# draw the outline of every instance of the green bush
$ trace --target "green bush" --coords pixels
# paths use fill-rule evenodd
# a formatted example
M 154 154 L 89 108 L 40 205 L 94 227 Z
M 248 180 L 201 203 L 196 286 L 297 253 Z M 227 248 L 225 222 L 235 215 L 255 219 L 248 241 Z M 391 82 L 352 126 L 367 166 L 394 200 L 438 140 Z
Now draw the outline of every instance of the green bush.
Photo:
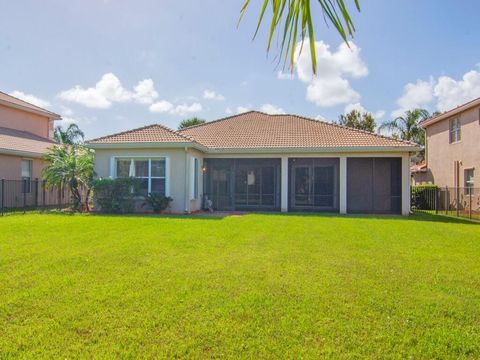
M 142 206 L 147 205 L 152 208 L 153 212 L 160 212 L 164 210 L 168 207 L 170 203 L 173 199 L 169 197 L 167 197 L 157 193 L 149 193 L 145 199 L 145 203 Z
M 426 184 L 422 185 L 411 186 L 411 207 L 415 209 L 422 210 L 434 210 L 436 206 L 438 186 L 433 184 Z
M 108 178 L 104 179 L 95 179 L 92 183 L 94 206 L 99 207 L 95 210 L 106 213 L 128 213 L 133 212 L 135 197 L 138 191 L 139 185 L 138 179 L 132 178 L 121 178 L 111 179 Z

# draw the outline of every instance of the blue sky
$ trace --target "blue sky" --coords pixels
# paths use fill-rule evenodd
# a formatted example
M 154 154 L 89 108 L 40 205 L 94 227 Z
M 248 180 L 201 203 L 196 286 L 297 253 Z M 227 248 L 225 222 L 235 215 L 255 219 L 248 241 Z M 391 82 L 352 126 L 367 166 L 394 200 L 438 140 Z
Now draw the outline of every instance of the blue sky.
M 291 113 L 334 120 L 347 109 L 360 108 L 374 113 L 381 123 L 409 108 L 421 106 L 431 110 L 445 110 L 480 95 L 480 21 L 480 2 L 472 0 L 455 1 L 413 0 L 395 1 L 361 0 L 362 11 L 354 16 L 357 29 L 351 50 L 346 49 L 335 31 L 326 27 L 322 19 L 317 22 L 317 50 L 320 55 L 319 76 L 315 79 L 309 71 L 308 53 L 303 52 L 293 75 L 280 74 L 275 62 L 276 48 L 266 57 L 266 26 L 255 41 L 251 40 L 257 19 L 260 1 L 254 1 L 240 27 L 236 26 L 243 0 L 218 1 L 214 0 L 192 1 L 167 0 L 135 1 L 65 1 L 61 0 L 31 1 L 5 1 L 0 12 L 0 90 L 35 102 L 61 114 L 67 122 L 76 121 L 89 138 L 157 122 L 175 128 L 182 119 L 195 116 L 211 120 L 249 109 Z

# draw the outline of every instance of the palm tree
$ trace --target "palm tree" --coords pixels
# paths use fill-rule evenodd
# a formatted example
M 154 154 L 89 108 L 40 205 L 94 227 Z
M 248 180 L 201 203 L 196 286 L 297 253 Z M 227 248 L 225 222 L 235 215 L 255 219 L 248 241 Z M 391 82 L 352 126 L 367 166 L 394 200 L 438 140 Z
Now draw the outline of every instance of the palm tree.
M 62 146 L 53 146 L 44 157 L 47 164 L 42 171 L 42 176 L 47 186 L 51 187 L 55 186 L 59 188 L 68 187 L 72 195 L 73 205 L 73 210 L 81 211 L 84 203 L 87 211 L 90 191 L 87 190 L 85 201 L 82 203 L 82 195 L 80 190 L 82 186 L 88 189 L 94 173 L 93 164 L 93 151 L 84 146 L 78 145 L 64 145 Z
M 302 49 L 305 39 L 309 39 L 312 64 L 312 70 L 316 75 L 317 67 L 315 44 L 315 32 L 312 17 L 311 0 L 264 0 L 261 10 L 256 30 L 253 37 L 255 38 L 258 32 L 266 12 L 272 14 L 268 38 L 267 52 L 270 50 L 274 34 L 278 33 L 281 42 L 279 58 L 280 62 L 284 52 L 284 64 L 290 57 L 290 69 L 293 70 L 295 59 L 295 52 L 297 44 L 297 39 L 301 41 Z M 355 27 L 345 0 L 317 0 L 320 9 L 326 22 L 332 24 L 344 41 L 348 43 L 348 36 L 352 37 L 355 31 Z M 241 10 L 239 22 L 243 19 L 251 0 L 246 0 Z M 360 12 L 360 0 L 354 0 L 355 8 Z M 271 7 L 271 11 L 266 11 L 269 4 Z M 280 27 L 283 21 L 283 28 Z
M 206 121 L 202 119 L 195 117 L 192 118 L 183 120 L 179 125 L 178 128 L 178 130 L 184 129 L 195 125 L 199 125 L 205 123 Z
M 84 134 L 76 124 L 72 123 L 65 130 L 60 126 L 55 127 L 54 132 L 54 139 L 60 143 L 65 144 L 72 145 L 77 144 L 83 142 Z
M 403 140 L 416 142 L 421 145 L 424 145 L 424 131 L 419 125 L 420 122 L 430 117 L 429 111 L 422 109 L 416 108 L 418 109 L 410 110 L 405 112 L 404 116 L 398 117 L 391 121 L 383 123 L 379 128 L 379 130 L 390 130 L 393 136 L 397 137 Z

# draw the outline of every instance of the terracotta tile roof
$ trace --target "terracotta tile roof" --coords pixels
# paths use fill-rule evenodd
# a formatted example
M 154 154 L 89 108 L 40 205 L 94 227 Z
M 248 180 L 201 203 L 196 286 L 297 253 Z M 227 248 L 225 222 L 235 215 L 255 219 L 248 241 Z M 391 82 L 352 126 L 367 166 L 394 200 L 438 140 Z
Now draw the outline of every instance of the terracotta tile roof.
M 187 136 L 181 135 L 179 133 L 159 124 L 155 124 L 110 135 L 90 140 L 86 143 L 95 144 L 105 144 L 128 143 L 181 143 L 192 142 L 192 139 L 188 138 Z
M 260 112 L 253 111 L 195 126 L 179 131 L 180 134 L 191 137 L 201 144 L 209 148 L 216 149 L 288 148 L 307 148 L 370 147 L 408 147 L 417 146 L 417 144 L 342 126 L 294 115 L 270 115 Z
M 15 97 L 2 92 L 0 92 L 0 103 L 3 103 L 8 106 L 8 105 L 21 108 L 25 110 L 30 111 L 37 113 L 40 113 L 50 118 L 60 120 L 61 116 L 57 114 L 37 106 Z
M 56 144 L 55 142 L 28 132 L 8 128 L 0 127 L 0 153 L 23 153 L 30 154 L 33 156 L 40 156 L 46 153 L 49 148 Z

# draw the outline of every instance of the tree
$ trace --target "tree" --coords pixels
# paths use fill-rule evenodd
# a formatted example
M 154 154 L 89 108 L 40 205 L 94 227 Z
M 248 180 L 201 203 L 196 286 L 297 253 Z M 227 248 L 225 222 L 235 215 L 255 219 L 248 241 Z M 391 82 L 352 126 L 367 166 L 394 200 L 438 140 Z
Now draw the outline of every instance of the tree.
M 404 115 L 393 120 L 382 124 L 379 128 L 380 131 L 386 129 L 391 131 L 392 135 L 406 141 L 413 141 L 423 146 L 425 145 L 425 132 L 419 125 L 420 122 L 430 117 L 431 117 L 428 111 L 424 109 L 418 109 L 406 111 Z M 418 152 L 414 158 L 415 162 L 424 161 L 425 151 L 423 148 L 422 150 Z
M 47 186 L 51 187 L 55 186 L 59 188 L 67 186 L 72 194 L 73 205 L 73 209 L 79 211 L 83 210 L 83 203 L 88 211 L 88 205 L 90 190 L 87 191 L 84 201 L 80 190 L 82 186 L 88 189 L 94 174 L 93 157 L 93 151 L 82 145 L 63 145 L 61 146 L 53 146 L 44 157 L 47 164 L 42 171 L 42 176 Z
M 179 130 L 187 128 L 193 126 L 202 124 L 206 122 L 205 120 L 195 117 L 192 118 L 183 120 L 179 125 L 178 128 Z
M 84 134 L 76 124 L 72 123 L 65 130 L 60 126 L 55 127 L 54 132 L 54 139 L 60 143 L 65 144 L 72 145 L 81 143 L 84 139 Z
M 430 117 L 428 110 L 416 108 L 412 110 L 406 111 L 404 115 L 396 118 L 393 120 L 382 124 L 379 128 L 379 130 L 387 130 L 391 131 L 392 135 L 406 141 L 412 141 L 416 142 L 421 145 L 424 145 L 424 131 L 419 125 L 420 122 Z
M 315 75 L 317 71 L 317 66 L 315 46 L 315 32 L 312 17 L 311 0 L 264 0 L 260 13 L 258 23 L 253 38 L 257 36 L 261 24 L 264 18 L 267 8 L 270 4 L 272 17 L 268 37 L 267 53 L 270 50 L 274 34 L 278 32 L 278 36 L 281 40 L 279 60 L 283 57 L 284 64 L 290 57 L 290 69 L 293 70 L 295 59 L 295 52 L 297 44 L 297 40 L 300 39 L 302 49 L 305 39 L 309 39 L 312 64 L 312 69 Z M 332 24 L 344 41 L 348 43 L 348 36 L 352 37 L 355 31 L 355 27 L 345 0 L 318 0 L 318 4 L 323 15 L 323 18 L 327 24 Z M 251 0 L 246 0 L 241 10 L 239 22 L 240 23 L 245 14 Z M 353 0 L 357 11 L 360 11 L 360 0 Z M 283 21 L 283 27 L 280 26 Z
M 354 109 L 345 115 L 341 114 L 337 123 L 337 124 L 354 128 L 371 132 L 375 132 L 376 122 L 374 118 L 371 114 L 367 112 L 361 113 L 358 110 Z

